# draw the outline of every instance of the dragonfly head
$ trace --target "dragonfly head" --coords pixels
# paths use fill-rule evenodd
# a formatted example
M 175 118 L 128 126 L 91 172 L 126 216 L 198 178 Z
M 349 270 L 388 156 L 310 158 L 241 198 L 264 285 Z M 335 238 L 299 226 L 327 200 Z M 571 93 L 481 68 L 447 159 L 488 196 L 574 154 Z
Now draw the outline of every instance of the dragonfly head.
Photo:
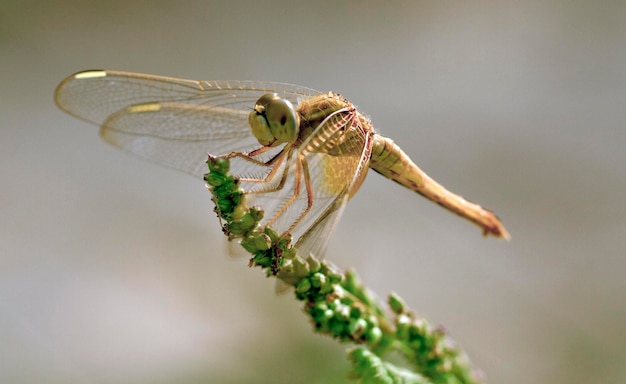
M 292 142 L 297 139 L 299 132 L 299 117 L 294 107 L 290 101 L 280 97 L 275 93 L 268 93 L 259 98 L 255 105 L 253 110 L 249 115 L 249 123 L 254 135 L 261 145 L 266 146 L 275 146 L 287 142 Z

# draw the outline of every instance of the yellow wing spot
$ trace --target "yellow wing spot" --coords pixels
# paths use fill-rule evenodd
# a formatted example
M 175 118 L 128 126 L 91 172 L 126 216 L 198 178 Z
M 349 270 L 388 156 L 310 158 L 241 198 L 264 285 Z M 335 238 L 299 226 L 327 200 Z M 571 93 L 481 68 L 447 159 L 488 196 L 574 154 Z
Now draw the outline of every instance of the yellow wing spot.
M 104 71 L 84 71 L 86 72 L 82 72 L 75 75 L 74 78 L 78 80 L 81 79 L 98 78 L 107 76 L 107 73 Z
M 127 108 L 127 112 L 130 113 L 154 112 L 161 110 L 162 106 L 160 103 L 148 103 L 144 104 L 134 105 Z

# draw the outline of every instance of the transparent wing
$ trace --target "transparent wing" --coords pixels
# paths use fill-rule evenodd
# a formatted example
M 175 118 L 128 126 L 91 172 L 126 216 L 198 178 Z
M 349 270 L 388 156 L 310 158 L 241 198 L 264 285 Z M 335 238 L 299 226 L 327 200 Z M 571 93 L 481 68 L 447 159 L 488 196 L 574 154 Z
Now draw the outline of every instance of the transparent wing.
M 215 155 L 246 151 L 259 146 L 248 125 L 248 114 L 260 96 L 273 91 L 295 104 L 321 93 L 308 88 L 279 83 L 243 81 L 196 81 L 124 72 L 96 70 L 81 72 L 67 78 L 57 87 L 54 101 L 66 112 L 101 127 L 101 136 L 110 143 L 139 156 L 201 177 L 206 171 L 205 161 L 208 152 Z M 258 180 L 266 178 L 271 171 L 276 176 L 264 182 L 242 181 L 242 187 L 248 191 L 249 205 L 258 204 L 265 210 L 264 224 L 269 223 L 280 232 L 291 230 L 295 244 L 303 256 L 311 253 L 319 257 L 323 255 L 329 237 L 347 201 L 365 177 L 371 150 L 371 136 L 362 129 L 352 110 L 339 113 L 327 119 L 297 148 L 290 148 L 285 145 L 263 152 L 258 159 L 264 161 L 283 155 L 282 161 L 277 161 L 273 167 L 265 167 L 237 157 L 231 159 L 231 170 L 238 177 Z
M 322 258 L 328 241 L 348 199 L 353 194 L 365 177 L 371 152 L 371 136 L 358 125 L 358 121 L 351 112 L 343 112 L 329 118 L 316 129 L 313 134 L 294 151 L 291 157 L 286 159 L 273 170 L 260 168 L 251 174 L 263 177 L 270 171 L 275 173 L 274 177 L 265 183 L 249 182 L 242 182 L 242 188 L 253 193 L 248 194 L 249 204 L 263 207 L 265 214 L 262 224 L 269 224 L 280 233 L 291 230 L 295 246 L 303 258 L 310 254 Z M 285 176 L 283 188 L 275 188 L 280 184 L 281 176 Z M 243 169 L 238 166 L 231 162 L 231 169 Z M 302 217 L 310 204 L 310 210 Z M 308 195 L 310 186 L 312 196 Z M 238 175 L 245 178 L 250 175 Z M 291 229 L 294 222 L 298 223 Z
M 357 119 L 342 132 L 338 132 L 342 137 L 339 145 L 320 156 L 319 161 L 313 163 L 314 172 L 312 172 L 313 185 L 319 185 L 313 191 L 322 196 L 322 202 L 313 209 L 299 230 L 305 230 L 297 239 L 295 247 L 306 257 L 309 253 L 323 258 L 330 238 L 343 213 L 346 204 L 360 186 L 366 177 L 373 143 L 371 133 L 358 124 Z
M 299 101 L 320 93 L 309 88 L 280 83 L 245 81 L 197 81 L 117 71 L 92 70 L 77 73 L 67 78 L 57 88 L 54 99 L 60 108 L 77 117 L 100 126 L 102 137 L 111 144 L 146 159 L 199 176 L 205 173 L 205 161 L 208 153 L 216 155 L 247 149 L 258 145 L 249 128 L 247 117 L 257 99 L 265 93 L 274 92 L 298 105 Z

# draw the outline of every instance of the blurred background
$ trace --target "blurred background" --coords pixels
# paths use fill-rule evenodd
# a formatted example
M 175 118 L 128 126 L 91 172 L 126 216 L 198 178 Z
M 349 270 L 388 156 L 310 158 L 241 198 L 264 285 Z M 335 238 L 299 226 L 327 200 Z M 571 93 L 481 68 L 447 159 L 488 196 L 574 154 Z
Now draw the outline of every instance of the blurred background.
M 197 79 L 249 79 L 288 82 L 342 93 L 370 116 L 380 133 L 393 138 L 425 171 L 452 190 L 497 212 L 514 238 L 509 242 L 482 238 L 478 228 L 372 172 L 350 204 L 331 242 L 327 257 L 342 268 L 355 267 L 365 283 L 382 297 L 394 290 L 433 324 L 443 324 L 492 383 L 548 383 L 626 382 L 626 155 L 626 3 L 622 1 L 428 1 L 385 2 L 69 1 L 1 1 L 0 10 L 0 383 L 346 383 L 345 346 L 314 333 L 291 294 L 276 297 L 272 280 L 247 267 L 247 259 L 230 257 L 203 181 L 137 159 L 104 144 L 96 128 L 62 113 L 53 103 L 53 90 L 64 77 L 83 69 L 105 68 Z

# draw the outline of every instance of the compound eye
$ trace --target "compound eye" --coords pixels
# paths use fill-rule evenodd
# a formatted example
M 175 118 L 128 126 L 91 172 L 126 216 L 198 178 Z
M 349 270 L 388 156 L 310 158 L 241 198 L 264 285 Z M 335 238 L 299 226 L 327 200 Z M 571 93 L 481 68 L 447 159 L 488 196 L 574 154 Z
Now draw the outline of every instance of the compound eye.
M 266 105 L 274 98 L 278 95 L 274 93 L 268 93 L 259 98 L 256 103 L 253 110 L 249 115 L 249 124 L 253 134 L 260 144 L 264 146 L 271 146 L 275 144 L 276 140 L 271 131 L 266 115 Z
M 297 113 L 291 102 L 276 95 L 276 96 L 270 99 L 265 106 L 265 115 L 272 134 L 278 142 L 291 142 L 297 139 L 299 128 L 299 121 Z

